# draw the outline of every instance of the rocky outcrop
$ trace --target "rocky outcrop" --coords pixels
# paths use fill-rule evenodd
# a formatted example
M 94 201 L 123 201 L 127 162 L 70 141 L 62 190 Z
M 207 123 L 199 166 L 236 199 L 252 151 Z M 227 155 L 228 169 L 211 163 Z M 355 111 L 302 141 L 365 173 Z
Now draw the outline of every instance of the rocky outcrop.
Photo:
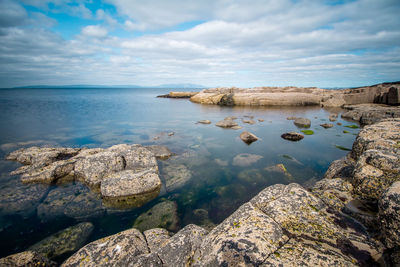
M 52 260 L 56 259 L 63 256 L 76 251 L 82 247 L 92 232 L 94 228 L 93 224 L 88 222 L 84 222 L 67 228 L 56 233 L 35 244 L 28 249 L 31 251 L 35 251 Z
M 113 206 L 118 208 L 139 206 L 148 201 L 154 198 L 160 193 L 161 182 L 158 176 L 158 169 L 156 158 L 164 159 L 170 157 L 171 153 L 167 148 L 158 146 L 151 146 L 147 148 L 139 145 L 135 145 L 119 144 L 106 149 L 100 148 L 87 149 L 71 148 L 46 148 L 32 147 L 18 150 L 9 154 L 6 159 L 17 161 L 25 165 L 13 172 L 13 174 L 21 174 L 21 181 L 24 183 L 36 183 L 51 184 L 60 183 L 66 181 L 80 181 L 87 185 L 96 192 L 100 192 L 106 205 Z
M 179 92 L 173 91 L 171 92 L 167 93 L 169 94 L 161 95 L 160 95 L 156 97 L 163 98 L 189 98 L 197 94 L 199 92 Z
M 363 125 L 368 125 L 379 122 L 384 119 L 400 118 L 400 107 L 395 107 L 377 104 L 360 104 L 358 105 L 347 105 L 343 107 L 349 111 L 342 114 L 341 117 L 347 119 L 351 120 L 356 121 Z
M 9 267 L 32 267 L 36 266 L 51 267 L 56 267 L 57 265 L 55 262 L 51 261 L 40 254 L 36 252 L 32 251 L 26 251 L 20 253 L 14 254 L 0 259 L 0 266 Z
M 347 104 L 377 103 L 393 105 L 400 105 L 399 94 L 400 82 L 394 83 L 386 83 L 363 87 L 338 90 L 330 90 L 317 88 L 313 87 L 309 88 L 287 87 L 266 87 L 244 88 L 212 88 L 203 90 L 189 99 L 193 102 L 204 104 L 215 104 L 227 106 L 239 105 L 256 106 L 296 106 L 319 105 L 326 107 L 340 107 Z

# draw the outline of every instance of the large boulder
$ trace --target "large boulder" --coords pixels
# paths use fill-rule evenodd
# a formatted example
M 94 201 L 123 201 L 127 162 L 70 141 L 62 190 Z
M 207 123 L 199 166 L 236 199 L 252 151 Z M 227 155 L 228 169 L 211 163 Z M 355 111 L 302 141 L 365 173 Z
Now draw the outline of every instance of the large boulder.
M 91 266 L 95 267 L 100 266 L 127 266 L 133 262 L 135 262 L 138 255 L 149 253 L 149 250 L 144 236 L 136 229 L 134 228 L 97 240 L 86 245 L 66 260 L 61 266 L 67 267 L 68 266 Z
M 29 250 L 38 252 L 39 253 L 50 259 L 56 259 L 65 255 L 67 255 L 76 251 L 82 247 L 92 232 L 94 228 L 93 224 L 89 222 L 83 222 L 85 223 L 80 223 L 74 226 L 69 227 L 54 234 L 31 246 Z
M 168 200 L 157 204 L 150 209 L 139 216 L 137 218 L 134 222 L 133 227 L 143 231 L 154 228 L 162 228 L 166 229 L 170 231 L 177 231 L 179 224 L 179 219 L 177 213 L 177 206 L 176 202 Z
M 240 134 L 240 139 L 247 144 L 250 144 L 258 140 L 258 137 L 255 135 L 247 131 L 245 131 Z

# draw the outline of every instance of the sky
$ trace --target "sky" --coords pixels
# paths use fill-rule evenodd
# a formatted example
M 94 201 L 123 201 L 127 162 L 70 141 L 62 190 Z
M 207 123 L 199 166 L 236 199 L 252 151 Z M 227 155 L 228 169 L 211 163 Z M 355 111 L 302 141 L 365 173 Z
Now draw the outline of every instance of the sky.
M 190 0 L 0 0 L 0 88 L 31 85 L 72 85 L 76 84 L 113 85 L 139 85 L 148 86 L 164 84 L 189 83 L 212 87 L 221 86 L 251 87 L 260 86 L 285 86 L 352 87 L 400 80 L 400 0 Z

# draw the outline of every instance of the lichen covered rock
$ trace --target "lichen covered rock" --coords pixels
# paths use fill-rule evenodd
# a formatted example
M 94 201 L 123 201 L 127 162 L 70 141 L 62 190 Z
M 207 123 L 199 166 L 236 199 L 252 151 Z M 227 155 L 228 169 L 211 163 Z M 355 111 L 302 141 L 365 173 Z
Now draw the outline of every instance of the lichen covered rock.
M 9 267 L 32 267 L 37 266 L 50 267 L 54 267 L 58 265 L 54 262 L 49 260 L 39 253 L 34 251 L 25 251 L 23 252 L 14 254 L 0 259 L 0 266 Z

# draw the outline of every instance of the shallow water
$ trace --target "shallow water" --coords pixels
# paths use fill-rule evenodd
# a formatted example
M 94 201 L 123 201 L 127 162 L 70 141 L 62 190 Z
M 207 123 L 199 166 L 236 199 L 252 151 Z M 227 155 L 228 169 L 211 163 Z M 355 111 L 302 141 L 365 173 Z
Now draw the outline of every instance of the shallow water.
M 179 165 L 185 165 L 192 176 L 184 186 L 167 192 L 163 189 L 159 197 L 139 208 L 118 211 L 104 208 L 96 195 L 92 195 L 84 185 L 70 184 L 51 187 L 41 199 L 24 202 L 24 206 L 12 205 L 17 192 L 19 198 L 35 195 L 35 190 L 43 190 L 37 185 L 21 185 L 17 176 L 10 176 L 9 172 L 19 167 L 18 163 L 0 160 L 0 257 L 21 251 L 49 235 L 80 221 L 92 221 L 96 227 L 90 241 L 131 227 L 136 217 L 159 202 L 168 199 L 177 201 L 180 228 L 189 223 L 201 223 L 193 211 L 200 209 L 208 211 L 209 221 L 217 225 L 241 205 L 267 186 L 278 183 L 308 183 L 321 179 L 330 163 L 349 153 L 337 147 L 351 148 L 358 130 L 344 127 L 353 124 L 339 118 L 331 129 L 324 129 L 320 124 L 328 122 L 329 111 L 318 107 L 283 107 L 265 108 L 243 107 L 223 107 L 194 104 L 187 100 L 158 98 L 154 96 L 165 93 L 169 90 L 151 89 L 0 89 L 0 155 L 2 159 L 10 152 L 18 148 L 39 145 L 82 147 L 106 147 L 121 143 L 156 144 L 168 146 L 177 155 L 165 161 L 159 161 L 161 178 L 164 182 L 168 171 Z M 307 117 L 312 121 L 313 135 L 307 135 L 300 142 L 290 142 L 279 137 L 284 132 L 301 130 L 285 118 L 289 116 Z M 228 116 L 236 116 L 242 130 L 223 129 L 215 126 L 216 122 Z M 239 140 L 239 134 L 246 129 L 261 139 L 249 146 Z M 246 166 L 237 165 L 236 156 L 244 153 L 256 155 L 257 161 Z M 84 209 L 92 216 L 88 218 L 76 217 L 77 207 Z M 287 173 L 265 169 L 282 163 Z M 254 116 L 255 125 L 242 123 L 243 116 Z M 202 119 L 212 120 L 211 125 L 195 124 Z M 56 201 L 61 204 L 57 207 L 51 206 Z M 77 202 L 79 197 L 84 199 Z

